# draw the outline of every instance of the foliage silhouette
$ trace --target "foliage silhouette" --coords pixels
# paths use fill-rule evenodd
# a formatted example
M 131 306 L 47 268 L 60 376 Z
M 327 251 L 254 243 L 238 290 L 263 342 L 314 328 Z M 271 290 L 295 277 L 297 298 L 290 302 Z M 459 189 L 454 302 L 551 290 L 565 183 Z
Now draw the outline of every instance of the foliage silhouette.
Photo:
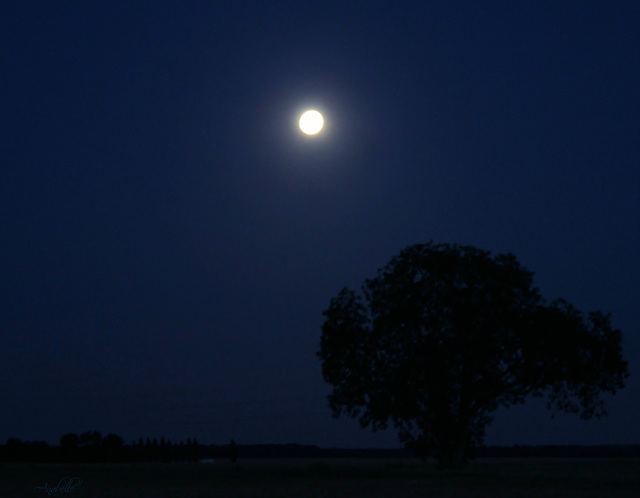
M 115 462 L 123 460 L 124 448 L 124 440 L 120 436 L 113 434 L 109 434 L 102 439 L 101 446 L 102 454 L 102 458 L 109 462 Z
M 67 449 L 75 449 L 79 446 L 80 442 L 80 438 L 77 434 L 73 433 L 69 433 L 64 435 L 60 437 L 60 447 Z
M 547 396 L 549 408 L 555 411 L 578 412 L 584 418 L 599 417 L 605 414 L 601 392 L 613 393 L 624 386 L 628 363 L 622 358 L 621 331 L 612 329 L 609 315 L 598 312 L 584 314 L 562 299 L 548 303 L 532 285 L 532 273 L 521 266 L 512 254 L 493 256 L 488 252 L 469 246 L 427 243 L 407 247 L 363 285 L 363 296 L 345 287 L 333 300 L 325 311 L 319 355 L 324 379 L 334 387 L 328 399 L 335 417 L 345 414 L 376 430 L 396 426 L 402 443 L 424 455 L 435 452 L 441 469 L 462 465 L 472 449 L 482 444 L 486 427 L 491 421 L 490 414 L 499 407 L 523 403 L 528 396 Z

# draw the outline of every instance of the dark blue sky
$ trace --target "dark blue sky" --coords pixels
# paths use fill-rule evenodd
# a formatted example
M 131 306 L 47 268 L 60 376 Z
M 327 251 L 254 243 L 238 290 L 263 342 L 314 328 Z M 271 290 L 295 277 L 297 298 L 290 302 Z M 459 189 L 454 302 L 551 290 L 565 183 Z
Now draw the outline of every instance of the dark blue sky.
M 332 420 L 317 357 L 322 311 L 343 285 L 357 287 L 405 246 L 430 240 L 473 245 L 495 252 L 511 252 L 536 275 L 536 283 L 548 299 L 564 297 L 581 309 L 611 311 L 615 326 L 623 330 L 631 374 L 627 388 L 609 401 L 609 418 L 586 423 L 571 415 L 551 418 L 540 401 L 498 412 L 486 439 L 489 444 L 571 444 L 640 443 L 640 307 L 640 4 L 634 1 L 588 2 L 447 2 L 443 4 L 369 1 L 353 2 L 10 2 L 0 8 L 0 400 L 0 442 L 9 437 L 56 442 L 63 433 L 90 430 L 118 433 L 128 441 L 147 436 L 225 444 L 233 436 L 240 444 L 286 442 L 327 446 L 398 446 L 394 432 L 372 434 L 351 420 Z M 306 107 L 320 108 L 328 122 L 324 134 L 309 141 L 296 128 L 298 113 Z

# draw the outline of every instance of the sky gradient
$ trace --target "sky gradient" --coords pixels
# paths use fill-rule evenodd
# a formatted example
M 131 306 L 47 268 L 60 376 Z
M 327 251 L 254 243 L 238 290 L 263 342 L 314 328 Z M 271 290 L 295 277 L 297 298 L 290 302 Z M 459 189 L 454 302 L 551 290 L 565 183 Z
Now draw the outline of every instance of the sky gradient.
M 332 420 L 317 357 L 323 311 L 344 284 L 356 288 L 407 245 L 424 242 L 469 244 L 497 253 L 512 252 L 535 276 L 535 283 L 548 299 L 563 297 L 582 310 L 608 310 L 624 335 L 624 351 L 632 372 L 625 390 L 608 400 L 609 418 L 586 423 L 571 415 L 550 416 L 540 401 L 498 412 L 487 434 L 488 444 L 640 444 L 640 147 L 640 3 L 629 1 L 595 2 L 448 2 L 444 4 L 368 1 L 343 2 L 10 2 L 0 8 L 0 348 L 0 443 L 11 437 L 57 443 L 62 433 L 92 430 L 121 435 L 127 442 L 140 437 L 197 438 L 204 443 L 293 443 L 348 447 L 397 447 L 394 431 L 373 434 L 351 419 Z M 297 128 L 297 118 L 306 107 L 322 111 L 327 125 L 318 137 L 305 137 Z

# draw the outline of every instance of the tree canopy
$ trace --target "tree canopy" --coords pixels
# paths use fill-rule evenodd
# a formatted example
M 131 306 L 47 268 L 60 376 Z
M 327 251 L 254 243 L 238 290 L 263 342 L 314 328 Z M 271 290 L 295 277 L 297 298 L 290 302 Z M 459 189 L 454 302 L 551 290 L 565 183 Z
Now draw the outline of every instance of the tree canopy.
M 372 278 L 364 281 L 361 295 L 345 287 L 334 297 L 325 311 L 319 355 L 324 380 L 334 387 L 328 401 L 336 418 L 342 414 L 359 419 L 363 427 L 371 426 L 375 430 L 395 426 L 403 443 L 424 453 L 435 452 L 442 468 L 461 464 L 471 449 L 481 444 L 492 414 L 498 407 L 523 403 L 528 396 L 545 396 L 551 410 L 579 413 L 584 419 L 605 415 L 602 393 L 616 393 L 628 375 L 627 363 L 622 356 L 622 333 L 611 326 L 610 315 L 599 312 L 583 313 L 564 300 L 545 301 L 533 284 L 533 273 L 522 267 L 511 253 L 494 255 L 471 246 L 430 243 L 409 246 L 396 256 Z

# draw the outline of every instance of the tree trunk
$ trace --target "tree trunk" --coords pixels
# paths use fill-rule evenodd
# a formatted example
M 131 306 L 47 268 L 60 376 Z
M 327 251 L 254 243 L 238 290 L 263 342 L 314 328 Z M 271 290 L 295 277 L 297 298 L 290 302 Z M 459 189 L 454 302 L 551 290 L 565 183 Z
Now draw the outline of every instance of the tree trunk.
M 438 458 L 438 469 L 458 469 L 463 467 L 467 462 L 467 451 L 470 440 L 469 433 L 470 429 L 469 424 L 468 410 L 465 409 L 462 416 L 453 417 L 449 424 L 448 436 L 442 442 Z
M 465 445 L 458 442 L 449 445 L 442 450 L 438 458 L 438 462 L 437 466 L 438 470 L 457 469 L 464 467 L 467 462 L 466 455 L 466 449 Z

